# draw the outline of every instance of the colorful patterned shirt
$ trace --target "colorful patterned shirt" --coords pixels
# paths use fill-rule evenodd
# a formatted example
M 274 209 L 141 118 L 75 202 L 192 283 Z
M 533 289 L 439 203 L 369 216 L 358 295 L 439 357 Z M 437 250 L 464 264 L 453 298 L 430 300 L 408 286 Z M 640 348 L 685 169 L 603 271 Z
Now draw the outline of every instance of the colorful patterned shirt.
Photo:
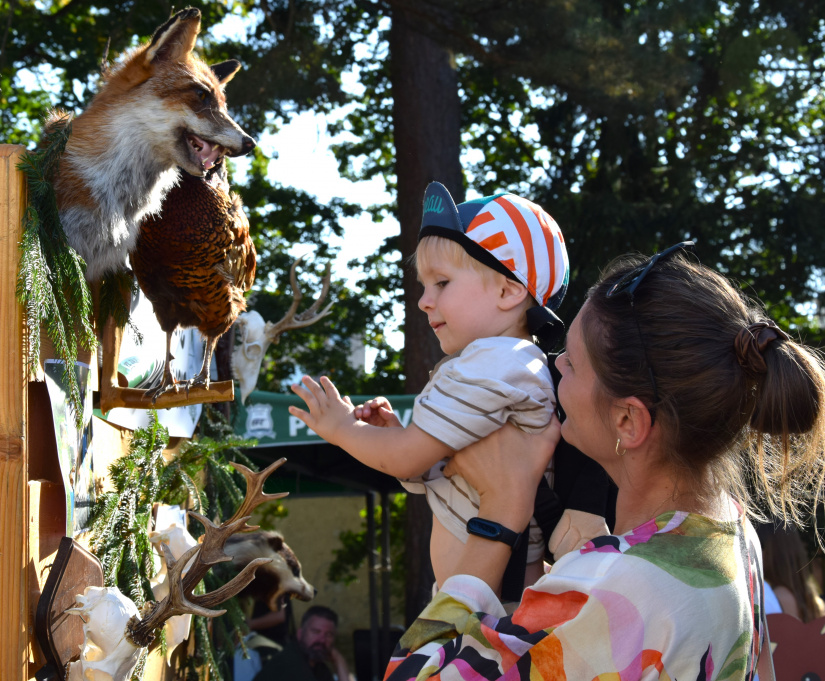
M 446 681 L 472 680 L 543 681 L 557 680 L 594 681 L 669 680 L 688 681 L 752 681 L 761 640 L 762 567 L 761 552 L 755 531 L 745 518 L 727 524 L 684 512 L 667 512 L 623 535 L 609 535 L 592 540 L 579 551 L 567 554 L 531 588 L 526 589 L 518 609 L 508 617 L 488 585 L 478 578 L 462 575 L 451 577 L 401 640 L 386 671 L 385 681 L 435 679 Z

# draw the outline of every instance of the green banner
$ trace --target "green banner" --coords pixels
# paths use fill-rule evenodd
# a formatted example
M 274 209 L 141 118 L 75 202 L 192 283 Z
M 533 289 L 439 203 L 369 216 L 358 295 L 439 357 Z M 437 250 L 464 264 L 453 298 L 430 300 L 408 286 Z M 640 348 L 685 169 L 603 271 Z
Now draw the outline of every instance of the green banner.
M 288 412 L 288 407 L 293 405 L 306 408 L 305 402 L 295 395 L 256 391 L 249 395 L 246 404 L 238 404 L 234 424 L 234 431 L 240 437 L 258 439 L 258 446 L 283 446 L 324 442 L 321 438 L 312 431 L 299 419 Z M 404 427 L 410 424 L 415 395 L 387 396 L 394 410 Z M 356 405 L 374 397 L 351 395 L 350 399 Z

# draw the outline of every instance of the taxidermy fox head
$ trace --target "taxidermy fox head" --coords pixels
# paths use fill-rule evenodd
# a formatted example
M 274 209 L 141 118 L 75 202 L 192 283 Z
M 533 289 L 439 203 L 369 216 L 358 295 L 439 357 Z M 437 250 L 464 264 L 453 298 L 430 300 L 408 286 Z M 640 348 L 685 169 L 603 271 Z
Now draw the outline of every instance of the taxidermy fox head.
M 159 212 L 163 196 L 176 181 L 180 170 L 201 177 L 225 156 L 239 156 L 255 148 L 255 141 L 240 128 L 227 111 L 224 88 L 241 66 L 239 62 L 232 60 L 209 66 L 192 53 L 200 27 L 200 10 L 189 8 L 177 13 L 155 31 L 151 41 L 126 53 L 105 73 L 103 85 L 87 109 L 74 120 L 58 176 L 54 180 L 61 220 L 70 244 L 87 260 L 87 278 L 91 281 L 122 265 L 134 245 L 140 221 L 148 214 Z M 46 125 L 58 125 L 63 114 L 55 113 Z

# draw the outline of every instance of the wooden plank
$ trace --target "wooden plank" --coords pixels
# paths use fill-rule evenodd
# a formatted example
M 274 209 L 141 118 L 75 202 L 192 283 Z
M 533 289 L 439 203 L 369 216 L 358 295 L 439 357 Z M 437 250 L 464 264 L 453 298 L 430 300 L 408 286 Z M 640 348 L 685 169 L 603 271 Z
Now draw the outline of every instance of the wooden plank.
M 18 145 L 0 145 L 0 330 L 0 461 L 0 604 L 0 641 L 0 679 L 13 681 L 27 678 L 27 664 L 29 640 L 27 571 L 28 557 L 28 506 L 26 421 L 27 414 L 24 330 L 22 308 L 17 304 L 15 293 L 22 219 L 26 204 L 25 180 L 15 167 L 25 148 Z

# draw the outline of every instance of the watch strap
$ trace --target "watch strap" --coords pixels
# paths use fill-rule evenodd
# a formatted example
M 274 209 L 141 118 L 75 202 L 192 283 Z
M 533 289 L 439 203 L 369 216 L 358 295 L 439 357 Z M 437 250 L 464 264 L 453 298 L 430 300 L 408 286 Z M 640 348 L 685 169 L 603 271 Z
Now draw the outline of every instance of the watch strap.
M 468 533 L 493 541 L 499 541 L 508 545 L 514 552 L 518 549 L 523 537 L 523 533 L 516 532 L 496 522 L 481 518 L 475 517 L 467 521 L 466 528 Z

